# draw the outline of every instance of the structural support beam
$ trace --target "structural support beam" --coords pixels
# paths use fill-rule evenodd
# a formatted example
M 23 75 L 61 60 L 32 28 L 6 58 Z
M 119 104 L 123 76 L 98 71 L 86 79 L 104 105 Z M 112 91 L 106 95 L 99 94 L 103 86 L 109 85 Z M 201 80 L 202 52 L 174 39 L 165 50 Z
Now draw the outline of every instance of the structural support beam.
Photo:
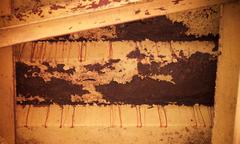
M 239 60 L 240 52 L 240 42 L 238 36 L 240 32 L 240 3 L 238 2 L 229 4 L 225 4 L 222 9 L 222 15 L 220 25 L 220 50 L 222 54 L 219 56 L 217 78 L 216 82 L 215 103 L 215 119 L 214 123 L 212 143 L 215 144 L 233 144 L 234 124 L 236 107 L 238 92 L 239 79 L 240 67 L 240 58 Z M 240 126 L 235 126 L 238 127 Z
M 18 25 L 13 25 L 9 27 L 4 27 L 0 28 L 0 47 L 12 45 L 24 42 L 32 41 L 49 37 L 62 35 L 80 31 L 116 24 L 147 18 L 185 10 L 212 5 L 223 3 L 231 1 L 232 0 L 196 0 L 194 1 L 190 0 L 178 1 L 156 0 L 146 2 L 141 2 L 133 4 L 129 4 L 124 6 L 104 10 L 94 11 L 87 13 L 68 15 L 66 17 L 46 19 L 41 20 L 32 23 L 30 22 L 24 24 Z
M 14 82 L 14 75 L 13 70 L 14 72 L 13 59 L 13 52 L 12 54 L 13 49 L 10 47 L 0 48 L 0 83 L 1 81 L 0 88 L 0 136 L 4 138 L 7 142 L 9 144 L 14 144 L 15 142 L 15 119 L 14 108 L 15 98 L 14 91 L 15 93 Z

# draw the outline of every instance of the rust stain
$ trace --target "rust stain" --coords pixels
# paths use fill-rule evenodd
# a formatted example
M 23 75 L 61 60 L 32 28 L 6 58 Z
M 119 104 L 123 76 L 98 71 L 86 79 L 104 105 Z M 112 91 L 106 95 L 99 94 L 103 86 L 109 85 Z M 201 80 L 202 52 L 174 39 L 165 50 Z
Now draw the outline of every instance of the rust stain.
M 139 9 L 135 11 L 135 14 L 138 14 L 142 11 Z
M 50 7 L 50 10 L 56 10 L 61 9 L 65 9 L 67 7 L 60 5 L 56 4 L 52 4 Z
M 180 3 L 181 1 L 185 1 L 183 0 L 172 0 L 172 1 L 175 5 Z
M 99 0 L 99 1 L 97 4 L 96 1 L 93 1 L 91 5 L 88 9 L 94 9 L 104 6 L 108 5 L 110 2 L 109 0 Z

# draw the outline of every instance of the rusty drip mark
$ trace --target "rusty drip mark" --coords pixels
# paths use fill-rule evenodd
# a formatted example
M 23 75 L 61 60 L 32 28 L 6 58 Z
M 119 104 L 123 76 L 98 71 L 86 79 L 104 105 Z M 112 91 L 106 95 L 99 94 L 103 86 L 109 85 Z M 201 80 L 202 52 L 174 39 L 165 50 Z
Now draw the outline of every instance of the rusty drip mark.
M 141 112 L 141 108 L 142 107 L 138 106 L 139 118 L 140 126 L 138 127 L 142 127 L 142 123 Z
M 50 111 L 50 105 L 48 105 L 47 110 L 46 116 L 45 120 L 44 127 L 47 128 L 47 123 Z
M 121 129 L 122 127 L 122 119 L 121 108 L 119 104 L 118 106 L 119 117 L 120 125 Z
M 112 43 L 113 42 L 109 41 L 109 59 L 112 59 L 113 55 Z
M 19 58 L 20 52 L 19 53 L 20 50 L 20 45 L 16 45 L 15 50 L 14 48 L 15 52 L 14 50 L 16 58 L 19 62 Z
M 140 106 L 137 105 L 135 108 L 136 108 L 137 116 L 137 127 L 140 128 L 142 127 L 142 123 L 141 116 Z
M 35 54 L 36 43 L 33 42 L 32 44 L 31 51 L 30 62 L 32 63 L 33 62 L 34 52 Z
M 26 117 L 25 126 L 26 127 L 28 127 L 28 124 L 29 116 L 31 105 L 29 105 L 28 108 Z
M 146 126 L 146 107 L 144 107 L 144 126 Z
M 74 128 L 74 124 L 75 114 L 75 107 L 77 106 L 73 106 L 72 121 L 71 129 L 72 128 Z
M 57 55 L 58 49 L 57 51 L 58 43 L 56 41 L 55 46 L 55 50 L 54 59 L 53 57 L 55 64 L 57 64 Z
M 191 107 L 193 108 L 193 113 L 195 124 L 193 127 L 197 127 L 197 119 L 195 113 L 195 106 Z
M 42 42 L 40 47 L 39 58 L 38 58 L 40 62 L 42 62 L 42 58 L 43 50 L 44 43 Z
M 64 63 L 64 56 L 65 46 L 65 42 L 63 42 L 62 45 L 63 45 L 62 48 L 62 63 Z
M 161 128 L 162 126 L 162 122 L 160 112 L 160 107 L 161 106 L 157 105 L 158 114 L 160 125 Z
M 83 58 L 82 56 L 83 42 L 77 45 L 79 45 L 79 62 L 82 62 Z
M 41 47 L 40 43 L 37 43 L 37 45 L 35 57 L 35 61 L 39 61 L 39 59 L 41 51 Z
M 162 107 L 164 114 L 165 120 L 165 124 L 166 122 L 165 128 L 168 127 L 168 123 L 166 111 L 163 105 Z
M 85 42 L 84 44 L 85 52 L 84 61 L 88 60 L 87 59 L 87 47 Z
M 139 127 L 139 119 L 138 110 L 137 106 L 135 106 L 136 110 L 137 122 L 137 126 L 135 127 Z
M 20 53 L 19 54 L 19 61 L 21 61 L 22 55 L 23 54 L 26 43 L 23 43 L 21 49 Z
M 36 46 L 33 56 L 33 61 L 34 63 L 37 59 L 38 49 L 38 43 L 36 41 Z
M 47 43 L 45 42 L 44 44 L 42 57 L 42 59 L 41 57 L 42 61 L 44 61 L 46 53 L 46 49 Z
M 72 47 L 72 43 L 69 43 L 70 47 L 69 45 L 68 50 L 67 62 L 69 65 L 69 61 L 70 53 Z
M 204 127 L 206 127 L 206 124 L 202 113 L 199 105 L 197 106 L 202 119 Z
M 51 58 L 52 53 L 53 45 L 52 43 L 51 46 L 49 49 L 49 53 L 48 57 L 51 62 L 52 60 L 52 56 Z
M 61 115 L 60 124 L 60 128 L 64 127 L 63 126 L 62 122 L 63 124 L 63 107 L 61 107 Z

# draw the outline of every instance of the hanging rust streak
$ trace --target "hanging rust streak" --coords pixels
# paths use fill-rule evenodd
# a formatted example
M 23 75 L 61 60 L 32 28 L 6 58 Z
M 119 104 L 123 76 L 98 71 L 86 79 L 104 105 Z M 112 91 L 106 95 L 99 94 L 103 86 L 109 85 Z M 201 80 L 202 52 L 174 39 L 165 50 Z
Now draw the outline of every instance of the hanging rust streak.
M 43 50 L 44 43 L 41 43 L 41 46 L 39 48 L 39 55 L 38 59 L 41 63 L 42 62 L 42 58 Z
M 31 52 L 30 60 L 31 64 L 33 62 L 34 52 L 35 54 L 36 43 L 32 43 Z
M 164 112 L 165 122 L 166 123 L 165 127 L 168 127 L 168 122 L 166 112 L 164 106 L 162 106 L 163 112 Z
M 121 129 L 122 127 L 122 119 L 121 108 L 119 104 L 118 106 L 119 117 L 120 125 Z
M 45 120 L 44 127 L 47 128 L 47 123 L 50 111 L 50 105 L 48 105 L 47 110 L 46 116 Z
M 137 122 L 137 126 L 138 128 L 142 127 L 141 116 L 140 109 L 138 105 L 135 106 L 136 110 Z
M 63 44 L 62 49 L 62 61 L 60 62 L 64 63 L 64 56 L 65 46 L 65 42 L 63 42 L 62 46 Z
M 42 58 L 41 58 L 42 60 L 43 62 L 46 54 L 46 51 L 47 43 L 44 43 L 43 52 Z
M 17 45 L 15 48 L 15 53 L 18 61 L 20 61 L 20 46 L 22 45 Z
M 139 123 L 140 123 L 139 127 L 142 127 L 142 122 L 141 113 L 141 109 L 139 105 L 138 106 L 139 118 Z
M 83 60 L 83 45 L 85 44 L 81 43 L 80 48 L 80 54 L 79 52 L 80 56 L 79 59 L 81 63 Z
M 84 61 L 88 60 L 87 59 L 87 47 L 85 43 L 84 44 L 85 52 Z
M 68 50 L 67 61 L 68 65 L 69 63 L 70 52 L 72 48 L 72 43 L 70 43 L 70 47 L 69 45 Z
M 203 116 L 199 105 L 197 106 L 202 119 L 204 126 L 205 128 L 206 126 L 206 124 Z
M 162 126 L 162 122 L 160 114 L 160 107 L 161 106 L 157 105 L 158 114 L 160 125 L 161 128 Z
M 63 126 L 63 107 L 61 107 L 61 115 L 60 124 L 60 128 L 64 127 Z
M 72 121 L 71 128 L 74 128 L 74 124 L 75 114 L 75 107 L 77 106 L 73 106 Z
M 57 51 L 58 53 L 57 46 L 58 48 L 58 43 L 55 43 L 55 55 L 54 56 L 55 60 L 54 61 L 56 65 L 57 63 Z
M 25 125 L 25 127 L 28 127 L 29 114 L 31 106 L 30 104 L 28 107 L 26 118 Z
M 21 48 L 21 52 L 19 54 L 19 61 L 21 61 L 22 55 L 23 54 L 26 43 L 23 43 Z
M 49 52 L 48 58 L 51 62 L 53 58 L 51 56 L 52 55 L 53 46 L 52 46 L 49 48 L 50 51 Z M 53 44 L 52 44 L 53 45 Z

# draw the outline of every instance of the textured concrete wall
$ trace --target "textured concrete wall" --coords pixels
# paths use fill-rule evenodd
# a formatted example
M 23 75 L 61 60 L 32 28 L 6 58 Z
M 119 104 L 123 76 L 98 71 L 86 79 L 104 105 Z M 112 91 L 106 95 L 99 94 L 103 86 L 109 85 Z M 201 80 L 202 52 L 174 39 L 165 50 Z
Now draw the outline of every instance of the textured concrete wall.
M 161 141 L 165 143 L 174 142 L 173 138 L 178 139 L 178 143 L 210 143 L 213 112 L 217 58 L 220 53 L 218 49 L 218 29 L 219 7 L 208 7 L 154 18 L 106 27 L 40 41 L 22 44 L 15 47 L 17 90 L 17 107 L 18 139 L 23 142 L 33 139 L 47 144 L 46 134 L 43 138 L 36 139 L 36 131 L 30 132 L 22 127 L 43 127 L 70 127 L 79 128 L 79 126 L 128 127 L 134 126 L 138 127 L 147 126 L 160 127 L 161 130 L 153 130 L 153 134 L 162 133 L 162 128 L 179 133 L 186 127 L 194 131 L 190 135 L 158 137 L 154 138 L 154 144 Z M 151 143 L 151 138 L 141 139 L 135 134 L 136 140 L 131 142 L 144 143 Z M 71 143 L 84 142 L 80 140 L 74 140 L 75 136 L 71 134 L 72 138 Z M 107 140 L 108 133 L 101 139 L 107 143 L 113 142 Z M 130 135 L 119 130 L 123 137 Z M 66 131 L 62 130 L 61 135 L 65 135 Z M 195 135 L 201 135 L 194 140 Z M 181 112 L 181 116 L 176 115 Z M 82 115 L 83 111 L 87 114 Z M 60 138 L 55 140 L 59 142 Z

